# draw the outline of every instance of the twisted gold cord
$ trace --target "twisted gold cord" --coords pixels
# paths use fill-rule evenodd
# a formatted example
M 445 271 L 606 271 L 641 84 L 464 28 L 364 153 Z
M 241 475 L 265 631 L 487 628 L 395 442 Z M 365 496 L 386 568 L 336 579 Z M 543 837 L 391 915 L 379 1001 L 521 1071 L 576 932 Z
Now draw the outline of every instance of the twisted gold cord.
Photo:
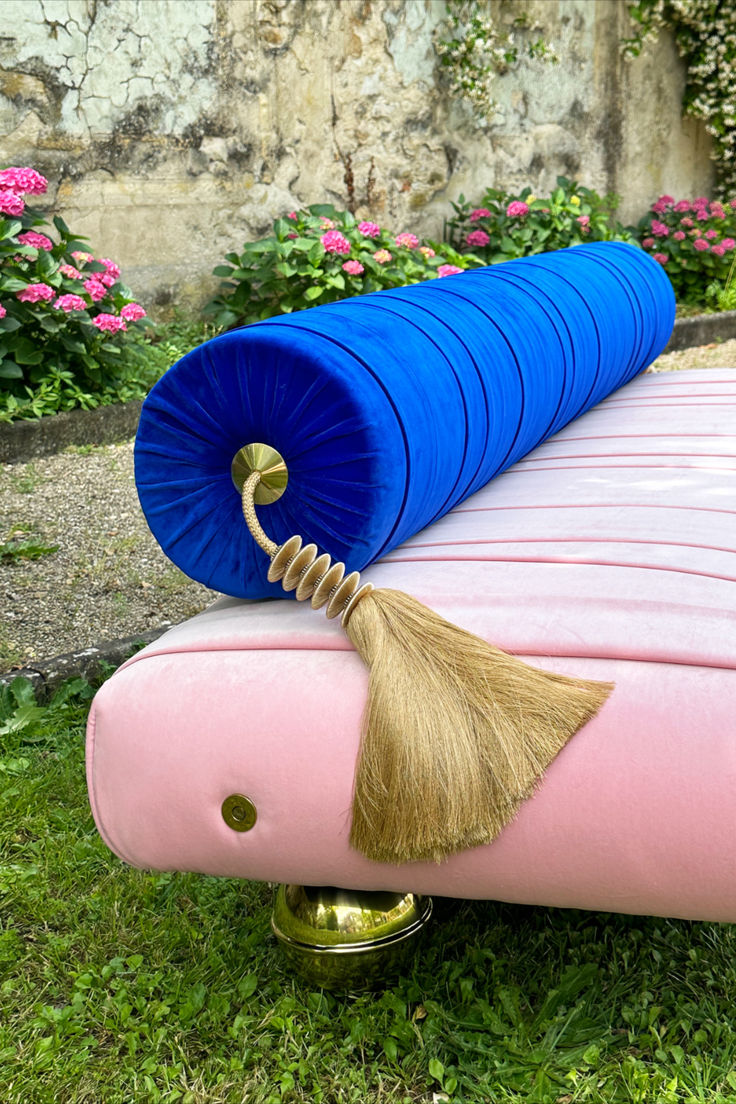
M 301 536 L 293 536 L 280 546 L 271 540 L 263 530 L 256 515 L 254 495 L 261 478 L 261 471 L 254 470 L 243 485 L 242 506 L 244 518 L 255 541 L 272 560 L 267 577 L 270 582 L 281 581 L 285 591 L 295 590 L 297 600 L 311 599 L 312 608 L 318 609 L 326 605 L 326 616 L 330 619 L 340 616 L 344 627 L 359 600 L 374 589 L 371 583 L 361 585 L 358 571 L 345 576 L 345 565 L 340 562 L 332 564 L 329 554 L 320 555 L 316 544 L 304 545 Z

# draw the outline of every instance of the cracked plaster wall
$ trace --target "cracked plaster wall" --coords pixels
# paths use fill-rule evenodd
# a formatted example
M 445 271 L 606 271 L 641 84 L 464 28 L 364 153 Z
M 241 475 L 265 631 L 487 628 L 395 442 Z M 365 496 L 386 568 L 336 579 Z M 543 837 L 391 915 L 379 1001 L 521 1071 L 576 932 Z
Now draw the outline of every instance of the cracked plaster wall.
M 449 94 L 433 48 L 433 34 L 445 11 L 442 0 L 97 0 L 4 0 L 0 56 L 0 157 L 4 163 L 31 164 L 50 178 L 49 205 L 100 252 L 121 262 L 126 280 L 150 306 L 176 299 L 199 303 L 212 291 L 211 268 L 226 251 L 267 231 L 273 217 L 301 204 L 329 201 L 346 206 L 345 159 L 351 157 L 356 209 L 394 227 L 440 238 L 450 201 L 460 194 L 479 199 L 486 185 L 547 191 L 561 172 L 597 189 L 622 194 L 621 217 L 634 220 L 660 191 L 685 196 L 708 189 L 712 182 L 708 139 L 701 127 L 679 114 L 684 74 L 671 39 L 663 38 L 652 53 L 626 64 L 619 57 L 618 42 L 628 29 L 625 0 L 533 0 L 525 5 L 561 58 L 557 67 L 524 60 L 496 83 L 499 113 L 490 127 Z M 500 19 L 510 19 L 519 4 L 495 2 Z

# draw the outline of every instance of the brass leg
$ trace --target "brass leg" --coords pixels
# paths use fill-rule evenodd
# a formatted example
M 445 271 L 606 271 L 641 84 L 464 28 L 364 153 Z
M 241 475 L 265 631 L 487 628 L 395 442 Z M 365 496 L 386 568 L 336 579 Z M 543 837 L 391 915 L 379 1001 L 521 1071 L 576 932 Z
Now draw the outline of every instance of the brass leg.
M 432 898 L 411 894 L 348 890 L 331 887 L 280 885 L 277 890 L 271 919 L 272 928 L 286 955 L 299 975 L 310 984 L 329 989 L 361 989 L 378 987 L 388 975 L 400 965 L 402 953 L 428 921 L 432 911 Z

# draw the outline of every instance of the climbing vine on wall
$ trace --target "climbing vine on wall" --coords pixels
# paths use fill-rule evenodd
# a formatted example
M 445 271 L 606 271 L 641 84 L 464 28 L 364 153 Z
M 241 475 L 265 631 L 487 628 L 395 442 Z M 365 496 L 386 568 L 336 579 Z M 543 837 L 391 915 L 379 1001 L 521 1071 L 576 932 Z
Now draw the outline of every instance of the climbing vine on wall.
M 634 35 L 623 42 L 626 56 L 637 56 L 649 42 L 656 40 L 663 27 L 673 30 L 679 52 L 687 68 L 687 79 L 682 106 L 686 113 L 704 121 L 707 131 L 713 136 L 715 160 L 720 190 L 731 195 L 736 185 L 736 3 L 732 0 L 641 0 L 629 5 L 629 13 L 635 25 Z
M 435 48 L 454 94 L 463 97 L 485 121 L 491 121 L 497 106 L 492 89 L 494 77 L 505 74 L 522 55 L 554 62 L 558 60 L 552 46 L 536 35 L 541 28 L 534 25 L 518 0 L 512 5 L 515 14 L 510 23 L 504 24 L 500 17 L 501 4 L 492 5 L 489 0 L 447 0 L 446 19 L 439 25 L 435 39 Z

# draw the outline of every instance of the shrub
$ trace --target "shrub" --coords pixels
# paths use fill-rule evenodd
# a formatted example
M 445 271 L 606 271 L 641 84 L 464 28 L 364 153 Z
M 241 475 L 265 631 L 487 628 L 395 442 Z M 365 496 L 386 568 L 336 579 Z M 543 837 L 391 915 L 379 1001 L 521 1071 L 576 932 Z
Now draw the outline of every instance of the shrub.
M 227 265 L 217 265 L 213 274 L 224 278 L 220 292 L 204 309 L 218 324 L 226 328 L 382 289 L 403 286 L 482 264 L 476 256 L 459 257 L 453 250 L 422 242 L 412 232 L 393 234 L 370 220 L 358 221 L 350 212 L 336 210 L 332 205 L 313 205 L 274 220 L 272 236 L 244 245 L 241 253 L 227 253 Z
M 48 181 L 32 168 L 9 167 L 0 171 L 0 420 L 37 416 L 76 406 L 89 407 L 118 398 L 119 388 L 124 387 L 136 362 L 135 330 L 142 330 L 146 313 L 120 279 L 120 268 L 110 258 L 96 258 L 85 249 L 85 238 L 72 234 L 62 217 L 53 217 L 54 231 L 39 212 L 27 204 L 23 197 L 41 195 L 46 192 Z
M 639 221 L 638 230 L 641 244 L 665 269 L 672 282 L 676 297 L 682 302 L 701 304 L 705 302 L 708 285 L 727 282 L 736 243 L 736 198 L 725 204 L 702 197 L 691 200 L 675 200 L 672 196 L 663 195 L 653 204 L 650 212 Z
M 451 204 L 456 214 L 447 223 L 449 241 L 460 250 L 471 249 L 488 264 L 559 249 L 589 241 L 631 239 L 631 233 L 613 218 L 619 198 L 611 193 L 602 198 L 595 192 L 563 177 L 558 177 L 556 188 L 549 197 L 539 198 L 528 187 L 516 194 L 497 189 L 488 189 L 478 204 L 469 203 L 461 194 L 457 203 Z

